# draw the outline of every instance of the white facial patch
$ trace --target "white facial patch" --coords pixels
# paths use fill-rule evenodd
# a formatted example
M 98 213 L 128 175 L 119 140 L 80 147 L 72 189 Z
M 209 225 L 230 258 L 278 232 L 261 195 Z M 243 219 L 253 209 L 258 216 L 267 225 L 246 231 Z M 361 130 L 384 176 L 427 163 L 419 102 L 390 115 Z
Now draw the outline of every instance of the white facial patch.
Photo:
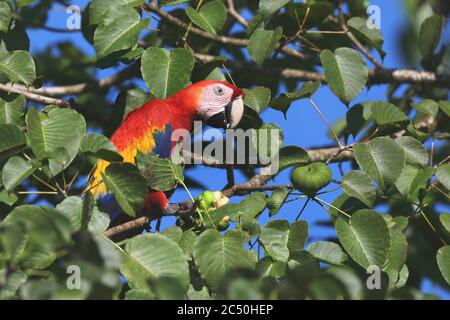
M 239 98 L 233 101 L 231 111 L 231 117 L 229 126 L 232 128 L 236 127 L 242 118 L 244 110 L 244 103 L 242 97 L 239 97 Z
M 218 113 L 223 111 L 226 105 L 231 102 L 233 91 L 232 89 L 224 85 L 220 84 L 217 84 L 206 87 L 204 90 L 200 102 L 200 107 L 198 111 L 200 118 L 205 120 Z

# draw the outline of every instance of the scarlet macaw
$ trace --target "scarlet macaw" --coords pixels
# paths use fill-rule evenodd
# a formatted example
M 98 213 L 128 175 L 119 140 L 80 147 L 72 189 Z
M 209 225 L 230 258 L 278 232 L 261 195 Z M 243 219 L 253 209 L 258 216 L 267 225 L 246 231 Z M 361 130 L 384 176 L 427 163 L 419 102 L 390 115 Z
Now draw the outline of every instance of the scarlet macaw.
M 165 99 L 154 99 L 129 113 L 110 139 L 126 162 L 135 164 L 138 151 L 145 153 L 155 153 L 164 158 L 170 158 L 172 149 L 177 143 L 171 140 L 172 131 L 179 129 L 192 130 L 194 120 L 201 120 L 216 128 L 234 128 L 242 118 L 243 112 L 243 100 L 244 92 L 235 86 L 223 81 L 204 80 L 190 86 Z M 120 208 L 115 201 L 113 196 L 107 193 L 105 184 L 101 182 L 103 173 L 110 162 L 100 159 L 89 179 L 88 187 L 96 198 L 102 198 L 113 221 L 120 213 Z M 164 192 L 149 190 L 145 203 L 145 210 L 155 213 L 166 208 L 168 204 L 168 198 L 172 192 Z

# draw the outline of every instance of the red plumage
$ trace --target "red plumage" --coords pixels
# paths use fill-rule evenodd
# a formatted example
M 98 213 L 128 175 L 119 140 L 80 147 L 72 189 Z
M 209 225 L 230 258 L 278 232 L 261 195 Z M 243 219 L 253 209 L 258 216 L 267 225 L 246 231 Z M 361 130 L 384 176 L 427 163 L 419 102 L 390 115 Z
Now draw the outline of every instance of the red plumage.
M 165 128 L 169 125 L 172 131 L 179 129 L 191 130 L 199 108 L 203 90 L 207 86 L 219 83 L 233 89 L 233 98 L 239 96 L 243 96 L 242 90 L 230 84 L 224 82 L 209 80 L 205 80 L 192 85 L 165 99 L 155 99 L 132 111 L 127 116 L 111 137 L 111 140 L 123 158 L 125 162 L 136 163 L 135 157 L 138 151 L 145 153 L 154 152 L 155 148 L 159 147 L 154 137 L 164 132 Z M 104 160 L 99 160 L 89 180 L 89 186 L 94 196 L 99 197 L 106 194 L 106 186 L 101 182 L 102 174 L 110 163 Z M 163 192 L 150 191 L 145 203 L 145 207 L 149 210 L 162 210 L 167 206 L 168 200 Z M 158 143 L 173 143 L 170 141 L 164 141 Z M 169 147 L 171 149 L 175 143 Z

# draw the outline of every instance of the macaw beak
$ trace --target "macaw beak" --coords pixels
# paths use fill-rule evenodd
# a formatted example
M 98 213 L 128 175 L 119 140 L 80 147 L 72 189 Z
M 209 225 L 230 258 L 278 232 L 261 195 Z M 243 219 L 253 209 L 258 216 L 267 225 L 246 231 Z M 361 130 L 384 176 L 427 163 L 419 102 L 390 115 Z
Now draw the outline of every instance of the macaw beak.
M 244 104 L 242 96 L 238 96 L 225 106 L 223 110 L 213 115 L 207 119 L 206 123 L 211 126 L 217 128 L 224 128 L 222 129 L 235 128 L 242 118 L 244 109 Z

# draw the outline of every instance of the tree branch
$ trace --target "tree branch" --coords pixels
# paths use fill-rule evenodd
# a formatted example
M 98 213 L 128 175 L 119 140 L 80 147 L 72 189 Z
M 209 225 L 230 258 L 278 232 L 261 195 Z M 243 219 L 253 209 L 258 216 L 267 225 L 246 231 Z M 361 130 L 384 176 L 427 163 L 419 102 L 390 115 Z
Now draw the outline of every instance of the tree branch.
M 23 92 L 27 92 L 49 97 L 57 97 L 69 95 L 77 95 L 85 92 L 89 90 L 101 90 L 106 89 L 112 86 L 130 78 L 134 75 L 139 71 L 139 64 L 135 63 L 128 66 L 119 72 L 113 75 L 103 78 L 91 83 L 82 83 L 71 85 L 63 86 L 43 87 L 39 88 L 29 87 L 28 88 L 22 85 L 14 84 L 13 87 L 19 89 Z M 31 98 L 29 99 L 34 101 L 39 102 Z
M 369 70 L 369 83 L 374 84 L 399 83 L 424 84 L 428 84 L 445 87 L 450 87 L 450 77 L 447 75 L 439 75 L 435 73 L 426 71 L 420 71 L 408 69 L 390 69 L 378 68 Z M 277 75 L 287 79 L 296 79 L 304 81 L 321 81 L 322 83 L 326 83 L 325 75 L 315 72 L 289 68 L 281 68 L 261 67 L 256 64 L 231 60 L 228 60 L 224 62 L 226 66 L 236 70 L 246 69 L 246 70 L 262 72 L 273 75 Z M 205 54 L 195 53 L 196 58 L 204 63 L 209 62 L 218 57 Z
M 431 84 L 446 87 L 450 87 L 450 77 L 446 75 L 439 75 L 432 72 L 403 69 L 384 69 L 373 57 L 354 36 L 352 41 L 364 54 L 368 54 L 368 58 L 373 61 L 378 68 L 369 70 L 369 76 L 371 84 L 390 83 Z M 266 68 L 262 68 L 253 64 L 243 63 L 237 63 L 251 69 L 267 72 L 271 74 L 277 74 L 285 78 L 293 78 L 306 81 L 319 81 L 326 82 L 323 74 L 296 69 L 284 68 L 286 69 Z M 204 38 L 225 44 L 243 47 L 248 45 L 248 39 L 239 38 L 224 36 L 219 36 L 215 37 L 207 32 L 192 26 L 189 31 Z M 169 13 L 161 9 L 153 3 L 143 5 L 146 10 L 153 12 L 157 14 L 168 22 L 179 27 L 186 29 L 189 24 L 175 17 Z M 314 57 L 308 56 L 300 52 L 289 47 L 284 46 L 277 48 L 287 55 L 299 58 L 306 61 L 312 61 L 316 60 Z M 207 61 L 215 58 L 212 56 L 197 54 L 197 57 L 203 56 L 203 58 L 210 57 Z M 229 62 L 230 67 L 236 66 L 235 62 Z
M 248 23 L 246 19 L 242 16 L 239 13 L 236 9 L 234 5 L 234 0 L 227 0 L 228 7 L 228 11 L 231 16 L 243 26 L 246 27 L 248 26 Z
M 4 91 L 8 93 L 13 93 L 20 94 L 30 100 L 38 103 L 43 104 L 49 105 L 50 104 L 59 106 L 65 108 L 70 108 L 74 105 L 74 101 L 69 101 L 65 100 L 46 96 L 31 92 L 23 86 L 19 85 L 0 84 L 0 90 Z
M 255 191 L 261 191 L 274 190 L 282 188 L 292 188 L 292 185 L 274 185 L 264 186 L 275 176 L 257 174 L 243 184 L 236 184 L 222 191 L 225 196 L 229 197 L 246 194 Z M 315 148 L 307 150 L 309 157 L 312 162 L 341 162 L 354 159 L 354 155 L 350 148 L 341 151 L 338 147 L 323 147 L 321 148 Z M 148 217 L 141 217 L 129 222 L 114 227 L 107 230 L 103 233 L 105 236 L 112 237 L 130 230 L 141 228 L 160 216 L 150 216 Z M 186 201 L 179 204 L 170 204 L 168 209 L 161 214 L 164 216 L 190 216 L 193 212 L 194 204 L 190 201 Z M 435 124 L 429 119 L 425 119 L 416 125 L 416 129 L 426 131 Z M 407 131 L 401 130 L 391 136 L 397 138 L 403 136 Z M 222 164 L 215 164 L 219 167 Z M 444 159 L 446 162 L 448 159 Z
M 339 12 L 339 22 L 337 21 L 341 26 L 342 30 L 345 31 L 346 35 L 350 40 L 377 68 L 383 68 L 383 67 L 378 61 L 364 46 L 354 35 L 349 29 L 345 20 L 345 18 L 342 9 L 342 1 L 340 1 L 339 4 L 338 8 Z
M 188 27 L 191 33 L 192 33 L 207 39 L 219 42 L 227 45 L 231 45 L 241 47 L 246 47 L 249 41 L 248 39 L 224 36 L 215 36 L 201 29 L 191 26 L 190 29 L 189 24 L 183 21 L 163 10 L 153 3 L 146 3 L 142 5 L 145 10 L 153 12 L 157 14 L 168 22 L 184 29 L 188 29 Z M 314 58 L 307 55 L 289 47 L 284 47 L 280 48 L 280 44 L 278 44 L 278 48 L 285 54 L 294 57 L 307 61 L 315 60 Z

